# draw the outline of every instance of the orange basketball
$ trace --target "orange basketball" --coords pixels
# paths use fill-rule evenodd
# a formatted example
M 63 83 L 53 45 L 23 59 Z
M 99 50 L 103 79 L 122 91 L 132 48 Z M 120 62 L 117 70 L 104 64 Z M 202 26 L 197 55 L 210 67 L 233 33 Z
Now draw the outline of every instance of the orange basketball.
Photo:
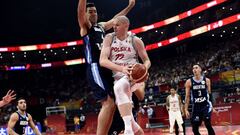
M 138 63 L 134 65 L 133 66 L 132 73 L 131 74 L 131 78 L 134 82 L 138 83 L 143 82 L 146 80 L 147 74 L 147 70 L 145 66 L 142 64 Z

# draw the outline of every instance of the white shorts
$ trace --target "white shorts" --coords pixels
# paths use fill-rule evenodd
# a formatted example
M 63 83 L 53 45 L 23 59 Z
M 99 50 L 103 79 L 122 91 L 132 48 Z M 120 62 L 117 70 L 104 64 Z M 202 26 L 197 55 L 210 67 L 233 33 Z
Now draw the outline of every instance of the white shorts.
M 174 124 L 176 120 L 178 124 L 183 124 L 183 121 L 182 116 L 180 111 L 169 111 L 169 119 L 170 125 L 174 125 Z
M 130 86 L 130 92 L 133 92 L 140 88 L 142 88 L 144 86 L 144 82 L 138 83 L 136 83 L 132 84 L 129 79 L 128 76 L 124 75 L 126 76 L 121 77 L 121 78 L 114 81 L 114 85 L 115 84 L 121 79 L 125 79 L 129 82 Z

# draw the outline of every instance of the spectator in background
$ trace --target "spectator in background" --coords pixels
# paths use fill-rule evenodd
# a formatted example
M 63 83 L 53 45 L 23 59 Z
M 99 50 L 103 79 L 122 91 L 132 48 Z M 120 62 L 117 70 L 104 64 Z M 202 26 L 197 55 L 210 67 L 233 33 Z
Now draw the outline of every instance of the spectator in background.
M 79 116 L 75 115 L 73 121 L 74 119 L 75 131 L 77 134 L 80 130 L 80 120 Z
M 152 106 L 148 105 L 147 110 L 147 112 L 148 118 L 152 118 L 153 116 L 154 110 L 150 107 Z

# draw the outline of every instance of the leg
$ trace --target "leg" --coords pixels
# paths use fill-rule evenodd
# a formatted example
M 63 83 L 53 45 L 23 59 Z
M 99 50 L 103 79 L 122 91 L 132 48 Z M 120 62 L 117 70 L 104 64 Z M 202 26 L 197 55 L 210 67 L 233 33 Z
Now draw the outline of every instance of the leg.
M 145 92 L 145 83 L 143 83 L 139 86 L 140 87 L 135 89 L 137 90 L 133 90 L 135 95 L 136 95 L 139 101 L 140 101 L 144 100 Z
M 200 135 L 199 131 L 199 127 L 201 123 L 199 122 L 201 121 L 192 121 L 192 128 L 194 135 Z
M 215 135 L 214 129 L 212 128 L 211 121 L 211 116 L 212 110 L 211 112 L 212 108 L 207 108 L 208 109 L 205 109 L 204 113 L 204 117 L 203 121 L 204 119 L 204 123 L 208 131 L 208 134 L 211 135 Z
M 116 99 L 117 105 L 122 118 L 124 122 L 124 130 L 125 128 L 124 134 L 129 134 L 133 135 L 134 133 L 133 134 L 132 124 L 131 124 L 133 119 L 132 118 L 132 107 L 131 98 L 132 94 L 130 90 L 130 84 L 127 78 L 128 77 L 122 77 L 122 78 L 115 82 L 114 88 L 114 92 Z
M 112 122 L 114 112 L 116 107 L 113 99 L 109 96 L 108 95 L 107 99 L 101 102 L 102 103 L 102 107 L 99 113 L 98 118 L 97 131 L 97 135 L 107 135 Z
M 179 111 L 177 112 L 176 113 L 176 119 L 179 129 L 180 132 L 183 132 L 183 126 L 182 128 L 183 121 L 182 116 L 180 111 Z
M 208 135 L 215 135 L 215 133 L 212 127 L 211 123 L 211 119 L 205 119 L 204 122 L 206 127 L 208 131 Z
M 175 123 L 175 118 L 173 114 L 173 112 L 169 111 L 169 121 L 170 127 L 169 131 L 170 129 L 170 134 L 174 133 L 173 132 L 173 128 Z
M 143 130 L 138 124 L 135 120 L 133 114 L 132 116 L 132 124 L 131 122 L 133 130 L 133 131 L 135 135 L 144 135 L 144 131 Z

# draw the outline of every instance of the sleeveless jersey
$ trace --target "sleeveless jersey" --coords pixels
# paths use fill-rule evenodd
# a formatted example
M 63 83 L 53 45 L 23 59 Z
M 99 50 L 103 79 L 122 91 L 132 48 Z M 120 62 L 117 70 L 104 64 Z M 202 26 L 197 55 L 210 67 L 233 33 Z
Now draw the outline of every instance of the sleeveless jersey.
M 191 98 L 192 102 L 195 107 L 203 107 L 207 105 L 210 101 L 209 100 L 209 96 L 207 88 L 206 79 L 206 78 L 202 76 L 200 80 L 195 80 L 193 76 L 191 79 Z
M 127 38 L 123 40 L 122 41 L 117 38 L 113 32 L 113 38 L 111 46 L 111 49 L 110 60 L 114 63 L 118 65 L 125 66 L 132 65 L 138 63 L 138 56 L 136 51 L 134 45 L 133 41 L 134 35 L 129 33 Z M 121 72 L 114 72 L 113 70 L 113 77 L 116 78 L 120 78 L 125 75 Z
M 87 35 L 83 36 L 83 40 L 85 47 L 85 52 L 86 62 L 89 64 L 95 63 L 99 63 L 100 51 L 101 51 L 103 39 L 105 35 L 105 32 L 102 26 L 103 25 L 97 24 L 95 25 L 93 25 L 88 31 Z
M 180 111 L 180 108 L 178 96 L 176 93 L 174 96 L 170 95 L 169 98 L 169 107 L 170 111 L 175 111 L 173 112 Z
M 17 113 L 19 118 L 14 127 L 14 131 L 19 134 L 21 135 L 25 133 L 25 129 L 27 125 L 28 127 L 29 117 L 28 119 L 28 114 L 26 113 L 25 115 L 21 115 L 17 110 L 16 114 Z

